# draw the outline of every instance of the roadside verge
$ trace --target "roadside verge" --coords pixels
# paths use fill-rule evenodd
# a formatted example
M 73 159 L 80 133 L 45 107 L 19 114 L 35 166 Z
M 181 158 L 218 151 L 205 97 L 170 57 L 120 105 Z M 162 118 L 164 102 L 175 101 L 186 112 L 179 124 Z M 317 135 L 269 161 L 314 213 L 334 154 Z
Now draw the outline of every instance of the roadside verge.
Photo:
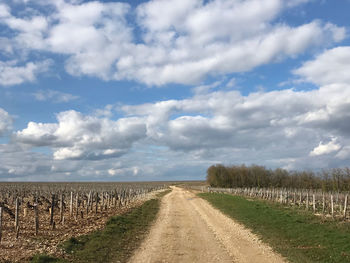
M 335 222 L 316 217 L 310 213 L 289 208 L 263 201 L 253 200 L 248 200 L 242 197 L 225 194 L 209 193 L 201 193 L 197 195 L 206 200 L 221 211 L 238 222 L 249 228 L 276 251 L 285 257 L 291 262 L 350 262 L 350 224 L 347 222 Z
M 172 190 L 167 190 L 160 193 L 153 199 L 147 201 L 140 206 L 132 209 L 131 211 L 122 215 L 111 217 L 108 221 L 105 228 L 100 231 L 96 231 L 90 234 L 77 237 L 73 237 L 66 241 L 61 245 L 65 253 L 62 258 L 55 258 L 45 255 L 38 255 L 33 258 L 32 262 L 122 262 L 126 262 L 132 254 L 134 250 L 138 247 L 147 233 L 152 223 L 155 219 L 159 210 L 160 204 L 160 199 Z

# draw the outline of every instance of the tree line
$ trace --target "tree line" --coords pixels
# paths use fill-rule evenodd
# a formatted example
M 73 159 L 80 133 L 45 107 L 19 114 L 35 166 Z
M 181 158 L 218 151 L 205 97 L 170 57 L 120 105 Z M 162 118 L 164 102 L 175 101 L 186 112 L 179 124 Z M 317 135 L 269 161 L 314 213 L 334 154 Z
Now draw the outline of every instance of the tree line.
M 248 166 L 244 165 L 238 165 L 226 166 L 219 164 L 210 166 L 207 170 L 207 182 L 210 186 L 215 187 L 233 188 L 238 187 L 264 187 L 285 188 L 308 189 L 321 189 L 324 191 L 350 191 L 350 167 L 323 170 L 319 172 L 307 171 L 289 171 L 281 168 L 273 169 L 268 169 L 263 166 L 255 165 Z

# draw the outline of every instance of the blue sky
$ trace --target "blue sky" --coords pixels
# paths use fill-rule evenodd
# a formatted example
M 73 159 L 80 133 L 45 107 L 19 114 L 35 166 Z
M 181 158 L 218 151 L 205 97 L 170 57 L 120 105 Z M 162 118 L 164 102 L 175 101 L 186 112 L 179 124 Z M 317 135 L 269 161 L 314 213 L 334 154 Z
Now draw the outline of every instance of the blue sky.
M 6 181 L 153 180 L 181 180 L 204 179 L 206 169 L 213 164 L 257 164 L 272 168 L 280 167 L 291 170 L 302 169 L 317 170 L 348 165 L 350 158 L 350 57 L 349 22 L 350 1 L 280 0 L 211 0 L 94 1 L 64 0 L 38 1 L 24 0 L 0 1 L 0 180 Z

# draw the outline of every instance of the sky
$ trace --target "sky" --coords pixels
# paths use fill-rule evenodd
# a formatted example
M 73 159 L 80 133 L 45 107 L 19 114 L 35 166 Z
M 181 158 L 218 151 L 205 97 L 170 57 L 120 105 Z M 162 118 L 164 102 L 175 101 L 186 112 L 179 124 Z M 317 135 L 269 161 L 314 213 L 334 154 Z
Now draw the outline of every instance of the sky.
M 139 181 L 162 180 L 205 180 L 207 167 L 220 163 L 225 165 L 256 164 L 273 169 L 278 167 L 290 170 L 314 170 L 350 166 L 350 73 L 349 0 L 173 0 L 125 1 L 32 0 L 0 0 L 0 181 Z

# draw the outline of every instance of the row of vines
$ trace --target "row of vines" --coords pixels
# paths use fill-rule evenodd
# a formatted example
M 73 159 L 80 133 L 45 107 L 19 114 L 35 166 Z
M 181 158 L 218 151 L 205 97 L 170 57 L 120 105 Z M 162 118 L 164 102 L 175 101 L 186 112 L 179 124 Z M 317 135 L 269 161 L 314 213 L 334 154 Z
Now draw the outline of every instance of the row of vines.
M 207 171 L 207 182 L 209 187 L 198 186 L 197 190 L 213 192 L 226 193 L 242 196 L 248 198 L 257 198 L 279 203 L 311 211 L 315 214 L 336 219 L 346 219 L 349 217 L 348 204 L 348 194 L 350 190 L 350 168 L 337 168 L 319 171 L 320 172 L 306 171 L 289 171 L 279 168 L 274 170 L 256 165 L 247 166 L 243 165 L 225 166 L 219 164 L 209 167 Z
M 196 189 L 205 192 L 207 191 L 211 193 L 225 193 L 242 196 L 246 198 L 250 198 L 266 200 L 284 205 L 307 210 L 312 212 L 317 215 L 327 218 L 342 220 L 349 220 L 348 193 L 341 193 L 323 192 L 320 190 L 296 189 L 259 188 L 217 188 L 200 186 Z
M 102 217 L 110 216 L 127 207 L 132 203 L 145 197 L 151 192 L 165 188 L 168 184 L 157 182 L 149 183 L 0 183 L 0 246 L 4 249 L 16 246 L 16 242 L 27 242 L 27 245 L 44 240 L 57 235 L 61 238 L 70 235 L 79 234 L 79 231 L 88 232 L 89 228 L 94 229 L 94 224 Z M 26 245 L 21 244 L 22 247 Z

